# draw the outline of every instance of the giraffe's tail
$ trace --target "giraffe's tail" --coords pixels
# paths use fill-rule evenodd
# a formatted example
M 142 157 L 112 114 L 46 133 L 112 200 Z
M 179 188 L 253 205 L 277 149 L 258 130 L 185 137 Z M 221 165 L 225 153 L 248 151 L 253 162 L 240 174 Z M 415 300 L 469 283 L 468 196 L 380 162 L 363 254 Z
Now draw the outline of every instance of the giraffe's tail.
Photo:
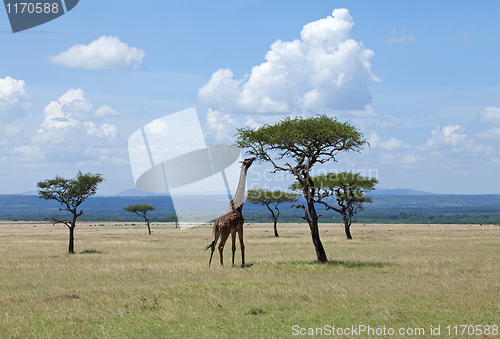
M 213 241 L 212 242 L 212 243 L 208 245 L 205 249 L 206 252 L 207 250 L 214 247 L 216 242 L 216 240 L 215 240 Z
M 206 251 L 211 248 L 214 249 L 218 239 L 219 235 L 218 221 L 217 219 L 214 223 L 212 238 L 214 240 L 205 248 L 205 252 Z

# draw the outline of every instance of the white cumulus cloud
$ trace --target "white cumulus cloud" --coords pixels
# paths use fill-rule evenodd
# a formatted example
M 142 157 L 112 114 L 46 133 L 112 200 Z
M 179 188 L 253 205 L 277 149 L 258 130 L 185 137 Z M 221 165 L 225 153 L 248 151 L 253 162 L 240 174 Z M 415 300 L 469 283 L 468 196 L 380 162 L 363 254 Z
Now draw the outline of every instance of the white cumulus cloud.
M 167 123 L 167 122 L 161 119 L 155 119 L 145 127 L 148 133 L 152 135 L 157 135 L 164 136 L 168 137 L 170 134 L 170 128 Z
M 492 124 L 496 124 L 500 125 L 500 108 L 498 108 L 491 106 L 487 106 L 489 107 L 484 108 L 482 112 L 478 115 L 478 120 L 483 123 Z
M 102 106 L 96 111 L 90 101 L 86 99 L 84 91 L 78 88 L 69 90 L 55 101 L 51 101 L 44 109 L 44 120 L 37 132 L 27 144 L 19 146 L 12 152 L 17 156 L 26 156 L 35 154 L 43 161 L 67 163 L 98 161 L 103 156 L 118 156 L 121 151 L 118 146 L 118 132 L 116 126 L 108 123 L 93 121 L 93 117 L 96 117 L 96 113 Z M 105 110 L 114 111 L 112 107 L 106 106 Z
M 375 83 L 382 80 L 372 73 L 370 61 L 375 52 L 364 47 L 362 42 L 354 40 L 350 35 L 354 22 L 347 9 L 335 9 L 331 16 L 306 24 L 300 33 L 301 39 L 290 41 L 276 41 L 265 56 L 266 62 L 253 67 L 250 74 L 242 79 L 234 79 L 231 69 L 220 69 L 214 73 L 209 81 L 197 92 L 200 101 L 215 110 L 223 112 L 248 113 L 317 113 L 332 112 L 333 110 L 356 111 L 364 110 L 371 101 L 371 96 L 365 84 L 360 81 L 361 78 Z
M 438 166 L 441 168 L 448 168 L 464 166 L 468 166 L 471 158 L 478 158 L 485 157 L 489 159 L 495 150 L 490 146 L 481 144 L 478 140 L 480 139 L 499 138 L 500 129 L 494 128 L 484 132 L 471 133 L 462 125 L 453 123 L 442 126 L 437 126 L 430 132 L 431 136 L 426 141 L 419 145 L 408 144 L 394 136 L 388 139 L 382 140 L 376 132 L 371 132 L 367 138 L 374 155 L 379 158 L 382 164 L 389 165 L 399 165 L 402 169 L 417 168 L 429 168 L 429 166 Z
M 377 148 L 380 141 L 380 137 L 379 137 L 378 133 L 374 132 L 371 132 L 367 139 L 368 143 L 370 144 L 370 148 L 375 149 L 373 148 Z
M 231 118 L 229 114 L 224 115 L 219 112 L 215 110 L 209 109 L 207 115 L 207 124 L 210 130 L 209 135 L 213 137 L 218 141 L 231 140 L 231 138 L 236 132 L 235 128 L 239 126 L 236 120 Z
M 409 165 L 414 165 L 418 162 L 426 158 L 414 153 L 397 152 L 395 153 L 387 153 L 381 154 L 380 158 L 382 163 L 388 165 L 399 165 L 406 169 L 414 167 Z
M 128 44 L 121 42 L 118 37 L 108 36 L 102 36 L 87 45 L 80 44 L 72 46 L 67 50 L 55 56 L 50 56 L 49 59 L 53 64 L 69 67 L 90 69 L 91 70 L 108 70 L 115 71 L 121 69 L 137 69 L 145 56 L 145 51 L 137 48 L 128 46 Z
M 499 127 L 495 127 L 485 131 L 481 131 L 476 133 L 475 136 L 476 138 L 481 139 L 491 139 L 500 140 L 500 129 Z
M 94 114 L 95 117 L 103 117 L 118 116 L 120 113 L 111 107 L 107 105 L 103 105 L 96 110 Z
M 431 138 L 420 148 L 425 151 L 429 151 L 435 155 L 450 155 L 464 157 L 483 155 L 488 155 L 493 151 L 490 147 L 475 143 L 477 142 L 470 136 L 468 134 L 463 126 L 456 124 L 450 124 L 442 127 L 438 126 L 431 133 Z
M 7 75 L 4 79 L 0 78 L 0 102 L 8 102 L 12 103 L 19 102 L 25 102 L 29 100 L 29 97 L 25 89 L 25 82 L 22 80 L 18 80 L 14 79 Z
M 254 117 L 248 116 L 246 118 L 245 126 L 246 126 L 253 129 L 257 129 L 261 127 L 263 125 L 256 121 Z
M 95 135 L 99 137 L 110 137 L 114 138 L 116 135 L 116 127 L 109 124 L 104 124 L 100 127 L 96 127 L 96 123 L 90 120 L 92 116 L 105 116 L 101 114 L 103 110 L 117 112 L 111 107 L 106 105 L 102 106 L 94 112 L 92 103 L 84 97 L 85 93 L 82 89 L 72 89 L 69 90 L 56 101 L 52 101 L 45 107 L 44 112 L 45 117 L 40 129 L 38 131 L 38 137 L 40 138 L 45 135 L 74 133 L 78 131 L 71 131 L 71 127 L 84 131 L 86 135 Z M 97 114 L 100 110 L 101 115 Z
M 82 89 L 73 89 L 73 87 L 55 101 L 52 101 L 45 107 L 44 112 L 45 117 L 38 132 L 38 138 L 54 134 L 64 135 L 69 132 L 71 127 L 84 130 L 86 135 L 94 135 L 100 137 L 110 137 L 114 138 L 116 135 L 116 126 L 104 123 L 101 127 L 96 127 L 96 123 L 91 121 L 92 117 L 102 118 L 102 117 L 119 115 L 119 112 L 107 105 L 103 105 L 94 111 L 92 103 L 84 97 L 85 93 Z
M 27 115 L 25 109 L 30 103 L 30 98 L 25 89 L 25 83 L 23 80 L 19 80 L 6 76 L 4 79 L 0 78 L 0 124 L 6 124 L 11 122 L 16 119 Z
M 466 142 L 467 135 L 464 132 L 464 128 L 457 124 L 451 124 L 441 128 L 437 125 L 436 129 L 431 132 L 432 137 L 427 142 L 424 147 L 431 148 L 441 146 L 443 145 L 456 146 L 463 144 Z
M 117 129 L 116 126 L 109 124 L 104 124 L 99 127 L 97 127 L 95 123 L 91 121 L 89 121 L 84 123 L 84 125 L 87 129 L 86 134 L 89 135 L 95 135 L 99 137 L 99 138 L 108 137 L 115 138 L 117 133 Z
M 386 141 L 381 141 L 377 144 L 381 149 L 388 150 L 407 149 L 408 149 L 412 146 L 406 144 L 402 141 L 393 137 Z
M 75 127 L 81 125 L 82 121 L 88 118 L 92 109 L 92 106 L 89 101 L 84 98 L 84 91 L 80 89 L 70 89 L 56 101 L 52 101 L 44 108 L 44 120 L 41 126 L 42 129 L 63 128 L 72 126 Z

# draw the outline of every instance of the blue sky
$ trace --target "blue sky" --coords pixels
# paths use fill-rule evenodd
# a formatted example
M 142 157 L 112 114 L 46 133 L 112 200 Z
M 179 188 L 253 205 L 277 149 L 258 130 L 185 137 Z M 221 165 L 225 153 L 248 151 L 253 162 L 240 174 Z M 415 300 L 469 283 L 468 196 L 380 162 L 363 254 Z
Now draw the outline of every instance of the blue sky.
M 112 194 L 134 187 L 127 146 L 128 138 L 140 127 L 168 114 L 195 106 L 207 144 L 231 144 L 237 127 L 254 127 L 279 121 L 284 115 L 309 116 L 325 113 L 351 123 L 361 130 L 372 145 L 359 154 L 342 154 L 326 170 L 354 170 L 378 176 L 380 188 L 409 188 L 441 193 L 466 194 L 500 193 L 500 4 L 496 1 L 256 1 L 207 1 L 159 2 L 82 0 L 73 10 L 57 19 L 26 31 L 12 34 L 5 10 L 0 10 L 0 171 L 0 195 L 35 190 L 38 181 L 58 175 L 72 178 L 77 171 L 102 173 L 107 181 L 100 187 L 99 194 Z M 253 177 L 270 169 L 264 164 L 252 166 Z M 288 185 L 278 179 L 259 182 L 271 187 Z

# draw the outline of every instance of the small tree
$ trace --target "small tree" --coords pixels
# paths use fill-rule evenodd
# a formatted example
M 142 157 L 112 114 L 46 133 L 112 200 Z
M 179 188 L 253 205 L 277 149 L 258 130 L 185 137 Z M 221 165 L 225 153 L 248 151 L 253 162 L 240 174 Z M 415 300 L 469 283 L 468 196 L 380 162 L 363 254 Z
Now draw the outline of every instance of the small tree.
M 74 230 L 76 226 L 76 219 L 84 213 L 81 209 L 78 213 L 78 207 L 89 197 L 95 194 L 97 189 L 97 185 L 104 180 L 101 174 L 90 174 L 92 173 L 83 174 L 79 170 L 77 176 L 72 179 L 67 179 L 57 176 L 53 179 L 38 182 L 37 186 L 39 189 L 39 198 L 57 200 L 61 205 L 60 211 L 67 211 L 73 214 L 72 220 L 59 220 L 52 218 L 53 225 L 60 223 L 65 224 L 69 229 L 69 254 L 74 253 Z
M 137 204 L 133 205 L 130 205 L 124 208 L 124 210 L 135 213 L 136 214 L 144 218 L 148 229 L 149 234 L 151 234 L 150 226 L 150 222 L 147 217 L 146 215 L 148 211 L 156 210 L 155 209 L 155 207 L 151 205 L 145 204 Z
M 247 192 L 247 200 L 251 203 L 266 206 L 271 213 L 274 221 L 274 231 L 275 237 L 279 237 L 277 230 L 277 221 L 280 214 L 278 207 L 279 203 L 290 202 L 296 202 L 298 199 L 298 194 L 294 193 L 289 193 L 278 190 L 272 191 L 265 189 L 252 189 Z M 273 206 L 274 210 L 270 207 Z
M 364 209 L 363 203 L 371 203 L 372 199 L 366 196 L 367 192 L 374 189 L 374 187 L 379 181 L 375 178 L 365 177 L 356 173 L 344 172 L 337 173 L 330 173 L 313 177 L 312 180 L 316 189 L 316 194 L 313 198 L 315 202 L 323 204 L 327 210 L 331 209 L 341 214 L 343 219 L 345 231 L 348 240 L 352 239 L 350 231 L 350 227 L 353 221 L 353 216 Z M 289 189 L 297 190 L 301 189 L 300 182 L 295 182 Z M 334 197 L 337 203 L 337 207 L 331 205 L 329 197 Z
M 311 177 L 311 171 L 315 164 L 323 164 L 331 160 L 336 161 L 335 157 L 339 152 L 360 151 L 367 142 L 356 128 L 347 123 L 341 123 L 325 114 L 314 118 L 293 118 L 287 117 L 283 120 L 273 125 L 265 125 L 255 130 L 248 127 L 239 129 L 236 138 L 236 147 L 245 148 L 248 154 L 256 156 L 259 160 L 270 162 L 274 167 L 274 172 L 282 171 L 291 173 L 300 184 L 307 205 L 299 205 L 295 207 L 304 209 L 304 219 L 308 222 L 318 261 L 325 264 L 328 260 L 319 236 L 318 221 L 319 216 L 316 211 L 314 197 L 317 192 Z M 283 159 L 290 162 L 282 163 Z
M 182 217 L 175 214 L 170 216 L 167 218 L 173 220 L 173 221 L 175 224 L 175 228 L 177 228 L 178 227 L 179 219 L 183 218 Z

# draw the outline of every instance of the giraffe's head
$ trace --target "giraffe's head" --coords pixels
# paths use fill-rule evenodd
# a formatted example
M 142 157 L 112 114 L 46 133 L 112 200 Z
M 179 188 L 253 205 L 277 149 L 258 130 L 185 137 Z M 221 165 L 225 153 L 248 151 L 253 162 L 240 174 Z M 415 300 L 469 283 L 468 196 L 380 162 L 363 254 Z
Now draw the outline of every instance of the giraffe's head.
M 242 163 L 242 167 L 245 167 L 243 168 L 248 169 L 251 165 L 256 159 L 256 157 L 251 158 L 245 159 L 245 160 L 240 163 Z

